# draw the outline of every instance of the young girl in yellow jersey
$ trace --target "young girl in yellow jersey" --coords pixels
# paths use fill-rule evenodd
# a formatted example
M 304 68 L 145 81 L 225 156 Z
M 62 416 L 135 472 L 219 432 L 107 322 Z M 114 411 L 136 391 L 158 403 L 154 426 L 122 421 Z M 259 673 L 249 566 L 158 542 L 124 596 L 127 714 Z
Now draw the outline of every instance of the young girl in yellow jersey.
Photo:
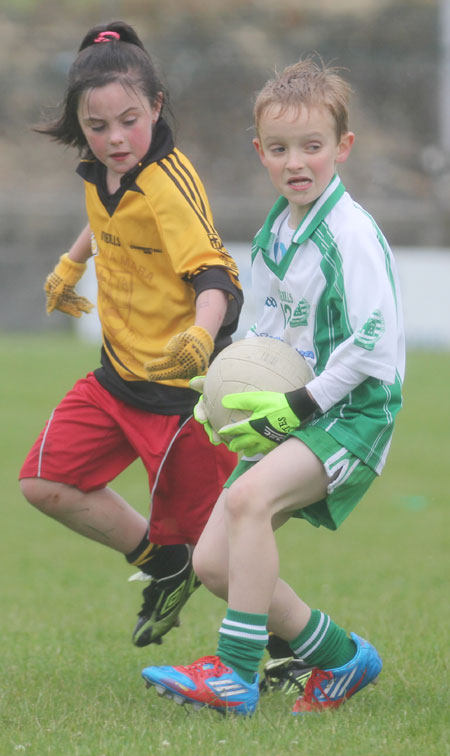
M 84 181 L 88 224 L 46 280 L 47 311 L 59 310 L 78 318 L 93 306 L 73 288 L 85 271 L 87 259 L 93 254 L 98 284 L 98 311 L 102 328 L 101 366 L 78 381 L 53 412 L 19 472 L 22 491 L 29 503 L 78 533 L 119 551 L 150 581 L 132 638 L 138 647 L 157 641 L 177 623 L 179 611 L 197 584 L 191 565 L 192 545 L 196 543 L 224 483 L 234 467 L 237 457 L 223 446 L 214 448 L 191 414 L 198 395 L 189 386 L 189 378 L 203 373 L 214 354 L 230 342 L 230 335 L 235 331 L 243 299 L 236 264 L 226 251 L 215 228 L 205 190 L 191 162 L 174 146 L 172 133 L 162 114 L 167 98 L 151 59 L 134 30 L 122 21 L 92 28 L 83 40 L 70 72 L 62 113 L 59 118 L 36 129 L 60 142 L 77 148 L 82 158 L 77 171 Z M 149 521 L 107 485 L 139 456 L 147 470 L 152 503 Z

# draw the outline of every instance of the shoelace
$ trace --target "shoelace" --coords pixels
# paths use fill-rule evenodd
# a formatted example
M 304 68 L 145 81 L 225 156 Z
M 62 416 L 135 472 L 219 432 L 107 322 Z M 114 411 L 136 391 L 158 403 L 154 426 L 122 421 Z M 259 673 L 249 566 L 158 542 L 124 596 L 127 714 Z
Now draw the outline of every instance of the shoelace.
M 218 656 L 205 656 L 190 664 L 185 666 L 185 670 L 190 670 L 193 672 L 207 672 L 209 676 L 219 676 L 225 672 L 228 668 L 223 664 Z M 204 670 L 205 665 L 211 665 L 212 669 Z
M 314 693 L 315 688 L 318 688 L 326 700 L 331 700 L 322 687 L 322 683 L 332 678 L 332 672 L 316 669 L 312 673 L 307 683 L 301 700 L 302 700 L 310 704 L 320 703 L 319 700 Z

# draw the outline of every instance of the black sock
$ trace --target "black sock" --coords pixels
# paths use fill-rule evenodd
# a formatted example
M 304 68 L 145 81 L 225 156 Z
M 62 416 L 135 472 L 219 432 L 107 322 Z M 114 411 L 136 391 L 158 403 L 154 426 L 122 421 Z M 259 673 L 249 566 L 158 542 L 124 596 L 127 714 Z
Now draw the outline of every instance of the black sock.
M 267 647 L 268 652 L 271 658 L 276 659 L 291 657 L 294 655 L 289 643 L 273 633 L 269 633 L 269 638 L 268 642 Z
M 159 579 L 173 575 L 180 571 L 187 564 L 189 553 L 189 547 L 185 544 L 163 545 L 155 544 L 149 542 L 147 536 L 144 537 L 136 549 L 125 556 L 127 562 L 136 566 L 143 572 L 150 575 L 156 579 Z

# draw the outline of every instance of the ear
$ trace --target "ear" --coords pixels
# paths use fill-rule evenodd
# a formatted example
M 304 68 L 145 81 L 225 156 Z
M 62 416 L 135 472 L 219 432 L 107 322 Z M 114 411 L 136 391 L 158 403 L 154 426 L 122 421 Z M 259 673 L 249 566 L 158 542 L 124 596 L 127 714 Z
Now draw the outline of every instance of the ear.
M 163 92 L 158 92 L 157 96 L 152 104 L 153 116 L 153 123 L 156 123 L 160 115 L 164 102 L 164 97 Z
M 263 165 L 266 166 L 265 157 L 263 149 L 259 138 L 255 137 L 252 141 L 253 145 L 255 148 Z
M 336 163 L 342 163 L 346 161 L 351 151 L 354 142 L 355 136 L 353 132 L 346 132 L 342 137 L 337 147 L 336 158 Z

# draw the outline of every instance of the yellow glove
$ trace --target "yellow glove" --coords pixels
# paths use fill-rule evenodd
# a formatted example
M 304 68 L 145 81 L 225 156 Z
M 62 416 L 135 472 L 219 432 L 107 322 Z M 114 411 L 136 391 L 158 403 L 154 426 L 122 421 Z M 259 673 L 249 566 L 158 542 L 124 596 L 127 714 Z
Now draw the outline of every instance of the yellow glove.
M 202 327 L 193 325 L 187 330 L 172 337 L 164 349 L 165 357 L 154 359 L 144 365 L 148 380 L 152 381 L 178 379 L 182 378 L 188 379 L 205 373 L 208 366 L 209 360 L 214 348 L 214 342 L 208 331 Z
M 58 263 L 52 272 L 47 278 L 45 282 L 44 288 L 46 295 L 46 310 L 47 314 L 57 309 L 67 314 L 77 318 L 81 317 L 82 313 L 89 313 L 95 306 L 86 298 L 78 295 L 74 289 L 75 284 L 80 280 L 86 269 L 86 264 L 76 262 L 70 259 L 66 252 L 60 258 Z

